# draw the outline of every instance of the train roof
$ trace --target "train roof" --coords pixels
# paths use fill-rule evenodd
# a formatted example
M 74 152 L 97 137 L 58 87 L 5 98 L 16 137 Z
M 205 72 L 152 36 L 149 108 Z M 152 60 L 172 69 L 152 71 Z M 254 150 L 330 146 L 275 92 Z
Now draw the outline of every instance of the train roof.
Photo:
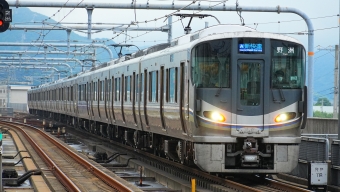
M 171 46 L 173 47 L 174 46 L 181 45 L 192 42 L 196 40 L 205 41 L 210 39 L 229 38 L 249 37 L 260 38 L 264 38 L 277 39 L 289 41 L 301 44 L 299 41 L 291 37 L 275 33 L 260 32 L 252 28 L 246 26 L 234 25 L 223 25 L 219 24 L 221 25 L 216 25 L 206 28 L 200 30 L 196 32 L 186 35 L 184 35 L 175 39 L 171 42 Z
M 216 39 L 216 35 L 220 35 L 220 38 L 227 38 L 248 37 L 267 38 L 284 40 L 293 42 L 301 44 L 300 42 L 295 39 L 291 37 L 279 34 L 273 33 L 260 32 L 250 27 L 238 25 L 230 25 L 220 24 L 216 25 L 202 29 L 193 33 L 184 35 L 173 40 L 172 40 L 170 44 L 168 43 L 159 44 L 131 54 L 130 55 L 126 55 L 120 58 L 114 60 L 100 67 L 103 67 L 124 62 L 125 61 L 143 56 L 148 55 L 155 52 L 163 50 L 169 47 L 174 47 L 180 45 L 182 45 L 198 40 L 204 41 L 209 40 L 209 37 Z M 95 68 L 94 70 L 99 69 Z

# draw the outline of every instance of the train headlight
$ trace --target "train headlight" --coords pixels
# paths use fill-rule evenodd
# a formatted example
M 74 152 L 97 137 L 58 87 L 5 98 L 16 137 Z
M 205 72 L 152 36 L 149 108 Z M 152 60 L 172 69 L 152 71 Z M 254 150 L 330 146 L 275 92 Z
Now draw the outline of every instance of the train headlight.
M 217 112 L 208 111 L 204 111 L 203 114 L 205 117 L 211 119 L 215 121 L 224 122 L 225 120 L 225 118 L 221 113 Z
M 276 123 L 287 121 L 296 117 L 296 113 L 294 112 L 290 112 L 288 113 L 284 113 L 280 114 L 275 117 L 275 122 L 278 122 Z

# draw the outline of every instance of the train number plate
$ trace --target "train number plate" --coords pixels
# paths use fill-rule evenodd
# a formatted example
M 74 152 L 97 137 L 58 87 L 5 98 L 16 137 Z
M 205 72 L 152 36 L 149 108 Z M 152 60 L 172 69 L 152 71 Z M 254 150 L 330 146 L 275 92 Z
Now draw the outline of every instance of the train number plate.
M 260 134 L 262 130 L 262 129 L 254 127 L 243 127 L 237 130 L 241 133 L 256 134 Z

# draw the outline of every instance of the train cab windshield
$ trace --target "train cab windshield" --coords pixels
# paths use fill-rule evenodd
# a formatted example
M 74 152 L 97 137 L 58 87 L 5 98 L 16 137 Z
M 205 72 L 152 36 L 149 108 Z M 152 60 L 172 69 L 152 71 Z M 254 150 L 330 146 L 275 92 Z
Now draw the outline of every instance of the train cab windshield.
M 230 88 L 230 76 L 231 44 L 231 39 L 225 39 L 223 40 L 216 40 L 202 43 L 196 46 L 192 51 L 192 61 L 191 65 L 192 69 L 192 77 L 194 82 L 198 88 Z
M 272 66 L 271 70 L 272 88 L 285 89 L 299 89 L 303 87 L 305 78 L 303 74 L 304 74 L 305 58 L 305 52 L 304 48 L 300 45 L 290 42 L 275 40 L 271 40 L 271 50 Z

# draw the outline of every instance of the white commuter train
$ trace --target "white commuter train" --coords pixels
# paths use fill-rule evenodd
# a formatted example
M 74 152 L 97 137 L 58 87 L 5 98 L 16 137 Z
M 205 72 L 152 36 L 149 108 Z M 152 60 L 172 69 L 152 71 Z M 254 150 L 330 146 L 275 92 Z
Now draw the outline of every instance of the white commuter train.
M 185 164 L 196 164 L 200 169 L 213 173 L 279 173 L 292 171 L 297 164 L 300 140 L 300 129 L 304 128 L 306 121 L 306 109 L 307 101 L 305 81 L 305 72 L 306 54 L 303 45 L 293 38 L 277 34 L 259 32 L 248 27 L 232 25 L 216 25 L 175 39 L 169 44 L 161 44 L 112 61 L 86 72 L 36 87 L 29 91 L 29 108 L 31 113 L 72 124 L 76 127 L 113 140 L 124 140 L 127 144 Z

